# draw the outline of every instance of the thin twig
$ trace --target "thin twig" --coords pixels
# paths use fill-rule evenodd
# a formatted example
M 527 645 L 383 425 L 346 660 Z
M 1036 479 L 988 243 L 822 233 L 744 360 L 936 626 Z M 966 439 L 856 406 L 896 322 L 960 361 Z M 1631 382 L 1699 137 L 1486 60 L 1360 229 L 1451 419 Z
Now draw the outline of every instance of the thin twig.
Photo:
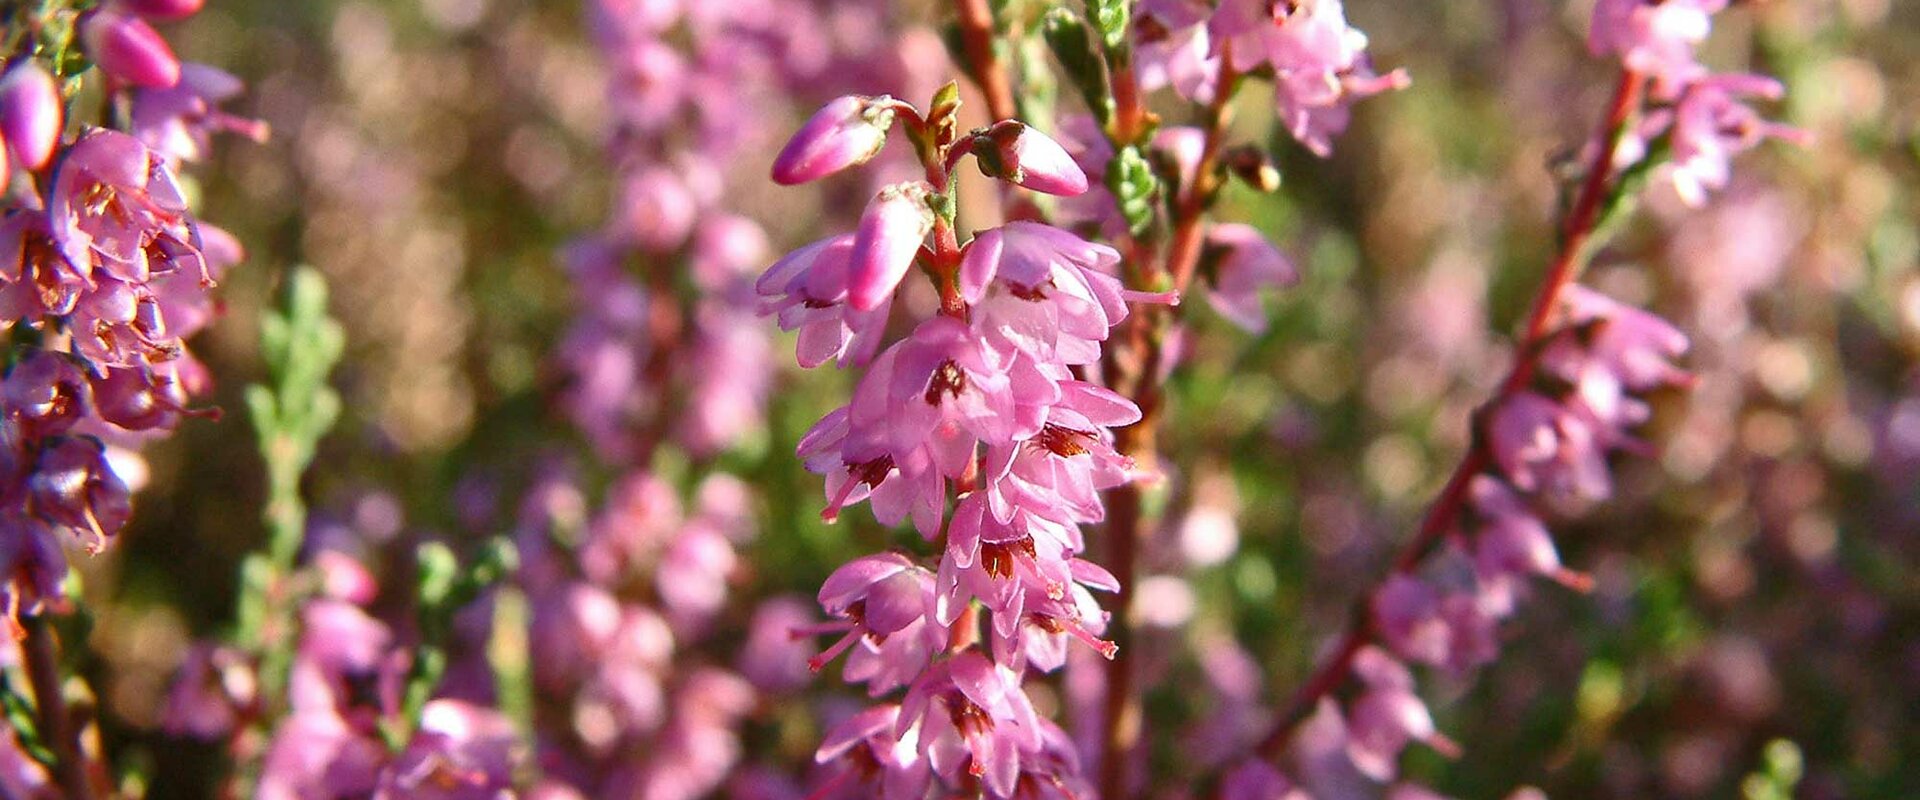
M 36 710 L 43 738 L 55 757 L 55 778 L 69 800 L 89 800 L 93 795 L 79 744 L 79 735 L 73 724 L 63 693 L 57 654 L 58 647 L 50 622 L 43 613 L 22 618 L 25 637 L 20 643 L 24 664 L 34 693 Z
M 1622 70 L 1600 131 L 1601 141 L 1595 152 L 1574 205 L 1563 226 L 1561 246 L 1534 301 L 1513 364 L 1488 408 L 1527 385 L 1537 367 L 1540 345 L 1561 297 L 1579 273 L 1584 252 L 1612 182 L 1614 157 L 1624 128 L 1639 106 L 1644 86 L 1643 76 L 1634 70 Z M 1351 673 L 1351 661 L 1375 636 L 1368 602 L 1357 603 L 1339 645 L 1284 704 L 1272 728 L 1255 747 L 1264 759 L 1275 760 L 1285 753 L 1293 733 L 1322 698 L 1336 691 Z M 1466 506 L 1471 479 L 1489 466 L 1491 457 L 1477 427 L 1468 450 L 1424 518 L 1416 535 L 1402 548 L 1389 575 L 1411 573 L 1454 526 Z
M 1102 798 L 1126 797 L 1126 755 L 1138 744 L 1143 720 L 1131 655 L 1132 630 L 1128 616 L 1143 530 L 1142 494 L 1139 486 L 1129 483 L 1105 492 L 1107 564 L 1121 586 L 1113 599 L 1116 612 L 1108 634 L 1119 647 L 1107 668 L 1101 772 Z M 1212 101 L 1207 107 L 1203 123 L 1204 145 L 1191 182 L 1175 199 L 1172 223 L 1174 233 L 1163 262 L 1156 263 L 1152 248 L 1142 241 L 1129 250 L 1137 279 L 1145 284 L 1134 288 L 1153 290 L 1164 275 L 1171 274 L 1176 287 L 1184 287 L 1199 263 L 1205 214 L 1214 192 L 1213 174 L 1225 139 L 1229 105 L 1239 77 L 1224 66 Z M 1178 313 L 1178 307 L 1144 306 L 1128 319 L 1124 331 L 1112 340 L 1108 362 L 1112 388 L 1131 399 L 1141 409 L 1141 420 L 1117 432 L 1116 448 L 1150 469 L 1157 458 L 1157 429 L 1162 416 L 1163 399 L 1159 383 L 1165 335 Z M 1129 72 L 1124 80 L 1117 77 L 1114 86 L 1121 110 L 1138 102 L 1123 100 L 1120 89 L 1131 81 Z
M 988 0 L 955 0 L 960 33 L 971 78 L 983 94 L 990 116 L 996 121 L 1015 118 L 1016 112 L 1010 81 L 1005 71 L 999 65 L 994 45 L 995 35 L 993 15 Z

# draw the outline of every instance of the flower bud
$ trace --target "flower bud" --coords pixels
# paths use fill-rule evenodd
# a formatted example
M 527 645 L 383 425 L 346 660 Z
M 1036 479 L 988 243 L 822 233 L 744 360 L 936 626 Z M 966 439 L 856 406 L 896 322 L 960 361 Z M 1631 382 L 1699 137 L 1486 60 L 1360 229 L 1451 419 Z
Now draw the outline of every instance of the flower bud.
M 58 440 L 43 451 L 35 470 L 28 480 L 27 487 L 33 511 L 37 518 L 73 530 L 90 552 L 98 552 L 105 546 L 105 539 L 118 533 L 130 516 L 131 504 L 128 488 L 113 471 L 107 460 L 103 445 L 93 438 L 67 437 Z
M 87 16 L 80 24 L 81 38 L 87 52 L 102 69 L 114 78 L 140 87 L 160 89 L 170 88 L 179 82 L 181 70 L 180 62 L 160 34 L 141 18 L 109 9 L 101 9 Z
M 46 350 L 32 350 L 0 380 L 0 402 L 4 402 L 8 418 L 28 439 L 40 439 L 66 433 L 87 416 L 92 404 L 90 387 L 86 376 L 70 357 Z
M 868 205 L 859 222 L 852 251 L 848 290 L 850 303 L 857 310 L 871 310 L 885 302 L 908 271 L 933 223 L 933 216 L 927 204 L 928 187 L 920 183 L 902 183 L 883 188 Z
M 1278 190 L 1283 177 L 1266 152 L 1261 148 L 1250 145 L 1242 145 L 1229 150 L 1225 156 L 1224 161 L 1229 170 L 1248 187 L 1260 192 L 1268 193 Z
M 1085 173 L 1056 141 L 1022 123 L 1010 120 L 998 123 L 973 140 L 973 151 L 983 172 L 991 177 L 1000 178 L 1034 191 L 1061 196 L 1076 196 L 1086 191 L 1088 183 Z
M 871 98 L 848 94 L 831 101 L 814 114 L 789 141 L 776 158 L 771 175 L 778 184 L 791 185 L 812 181 L 870 160 L 883 146 L 894 115 L 890 98 Z
M 46 165 L 58 140 L 62 126 L 62 105 L 52 78 L 36 60 L 26 59 L 17 64 L 0 77 L 0 133 L 4 133 L 6 143 L 20 163 L 28 169 L 36 170 Z
M 121 8 L 149 19 L 166 21 L 186 18 L 199 12 L 204 5 L 205 0 L 116 0 L 115 4 Z

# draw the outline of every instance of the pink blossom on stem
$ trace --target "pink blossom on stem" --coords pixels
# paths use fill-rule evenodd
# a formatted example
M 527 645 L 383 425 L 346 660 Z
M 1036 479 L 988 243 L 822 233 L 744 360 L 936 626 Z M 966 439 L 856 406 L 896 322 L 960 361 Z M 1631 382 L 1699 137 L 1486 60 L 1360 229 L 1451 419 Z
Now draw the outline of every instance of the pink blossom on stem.
M 1696 207 L 1704 204 L 1709 193 L 1725 188 L 1730 178 L 1730 161 L 1733 156 L 1753 148 L 1770 137 L 1805 145 L 1811 141 L 1806 131 L 1767 121 L 1743 102 L 1742 98 L 1780 99 L 1785 89 L 1775 80 L 1757 75 L 1731 74 L 1706 77 L 1689 84 L 1672 109 L 1672 161 L 1662 167 L 1662 172 L 1685 203 Z
M 205 159 L 209 151 L 212 134 L 219 132 L 235 133 L 257 142 L 264 141 L 271 131 L 265 122 L 233 115 L 219 109 L 219 105 L 240 95 L 245 86 L 238 78 L 222 70 L 202 64 L 186 63 L 181 65 L 181 77 L 177 84 L 167 88 L 143 88 L 135 91 L 131 111 L 132 129 L 135 136 L 155 151 L 174 161 L 199 161 Z
M 1711 31 L 1711 16 L 1728 6 L 1727 0 L 1597 0 L 1588 41 L 1595 55 L 1616 55 L 1627 67 L 1653 76 L 1666 92 L 1706 75 L 1706 69 L 1695 62 L 1694 49 Z
M 1267 322 L 1262 303 L 1262 290 L 1272 287 L 1287 287 L 1299 282 L 1299 273 L 1295 266 L 1254 227 L 1238 223 L 1214 225 L 1207 233 L 1208 254 L 1202 257 L 1202 267 L 1212 284 L 1206 298 L 1215 311 L 1248 332 L 1259 333 L 1265 329 Z
M 878 349 L 891 305 L 890 298 L 867 311 L 857 310 L 848 303 L 848 281 L 854 235 L 840 234 L 810 244 L 781 257 L 754 285 L 762 299 L 761 312 L 774 314 L 783 330 L 799 332 L 798 362 L 809 369 L 836 358 L 841 366 L 866 364 Z
M 1149 91 L 1168 85 L 1183 98 L 1198 103 L 1212 102 L 1217 86 L 1221 59 L 1213 47 L 1207 22 L 1213 8 L 1204 0 L 1143 0 L 1134 9 L 1134 57 L 1138 79 L 1142 88 Z
M 1281 2 L 1277 0 L 1223 0 L 1209 24 L 1216 48 L 1229 53 L 1232 68 L 1242 73 L 1264 68 L 1272 69 L 1280 119 L 1291 134 L 1311 151 L 1323 157 L 1331 152 L 1331 137 L 1346 128 L 1352 102 L 1382 92 L 1404 88 L 1411 83 L 1405 72 L 1399 69 L 1382 76 L 1374 72 L 1365 52 L 1368 41 L 1364 33 L 1348 25 L 1341 0 L 1315 0 L 1311 2 Z
M 38 170 L 47 164 L 53 153 L 63 126 L 63 107 L 52 77 L 37 60 L 24 59 L 7 70 L 0 80 L 0 133 L 15 160 L 28 170 Z
M 144 19 L 110 7 L 95 10 L 83 18 L 79 25 L 81 41 L 88 53 L 105 72 L 116 79 L 135 86 L 160 89 L 172 87 L 180 80 L 181 70 L 180 62 L 166 42 Z
M 1080 195 L 1088 189 L 1088 177 L 1059 143 L 1025 124 L 1009 120 L 998 123 L 974 138 L 972 149 L 987 174 L 1037 192 L 1068 197 Z
M 773 181 L 789 185 L 809 182 L 866 162 L 875 156 L 883 146 L 894 117 L 894 101 L 886 97 L 873 98 L 850 95 L 834 99 L 817 111 L 794 135 L 776 157 L 772 169 Z
M 933 215 L 926 202 L 931 190 L 925 183 L 912 182 L 886 186 L 872 200 L 861 217 L 849 257 L 847 289 L 851 306 L 858 311 L 872 311 L 887 302 L 916 259 L 923 242 L 933 226 Z

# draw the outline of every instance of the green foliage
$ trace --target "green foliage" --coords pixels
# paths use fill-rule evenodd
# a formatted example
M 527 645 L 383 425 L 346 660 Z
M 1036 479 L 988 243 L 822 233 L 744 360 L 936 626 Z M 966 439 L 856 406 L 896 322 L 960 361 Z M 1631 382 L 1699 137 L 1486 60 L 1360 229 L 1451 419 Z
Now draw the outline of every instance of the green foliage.
M 243 562 L 236 643 L 260 657 L 261 696 L 270 702 L 281 701 L 293 646 L 292 609 L 297 598 L 288 583 L 305 531 L 307 511 L 300 489 L 301 477 L 312 463 L 318 442 L 337 421 L 342 410 L 339 395 L 327 384 L 327 377 L 344 352 L 345 336 L 340 324 L 327 315 L 327 286 L 319 271 L 299 267 L 288 278 L 285 310 L 262 314 L 261 349 L 268 368 L 268 383 L 248 385 L 245 397 L 266 471 L 268 495 L 263 513 L 268 535 L 267 552 L 250 554 Z
M 1127 45 L 1127 36 L 1131 15 L 1131 0 L 1088 0 L 1087 5 L 1089 15 L 1099 36 L 1103 47 L 1110 55 L 1120 54 Z
M 501 537 L 490 540 L 467 565 L 463 566 L 454 551 L 442 542 L 432 541 L 421 544 L 416 551 L 418 618 L 421 640 L 414 653 L 414 660 L 403 693 L 403 711 L 394 722 L 401 726 L 410 726 L 420 719 L 421 710 L 444 675 L 448 662 L 446 647 L 452 633 L 455 615 L 487 590 L 499 584 L 518 569 L 518 550 L 510 540 Z M 385 731 L 391 745 L 400 746 L 407 740 L 412 730 L 395 728 Z
M 1085 21 L 1068 9 L 1056 8 L 1042 19 L 1043 38 L 1061 65 L 1068 79 L 1094 116 L 1104 127 L 1114 115 L 1114 101 L 1110 93 L 1105 61 L 1095 49 Z
M 1160 191 L 1160 184 L 1149 161 L 1136 146 L 1128 146 L 1120 149 L 1109 163 L 1105 177 L 1105 183 L 1114 196 L 1118 207 L 1132 234 L 1137 237 L 1147 233 L 1154 221 L 1155 201 Z
M 1767 744 L 1762 755 L 1763 762 L 1759 770 L 1747 776 L 1741 783 L 1741 795 L 1746 800 L 1790 800 L 1795 796 L 1795 790 L 1804 773 L 1804 758 L 1798 745 L 1786 739 L 1774 739 Z

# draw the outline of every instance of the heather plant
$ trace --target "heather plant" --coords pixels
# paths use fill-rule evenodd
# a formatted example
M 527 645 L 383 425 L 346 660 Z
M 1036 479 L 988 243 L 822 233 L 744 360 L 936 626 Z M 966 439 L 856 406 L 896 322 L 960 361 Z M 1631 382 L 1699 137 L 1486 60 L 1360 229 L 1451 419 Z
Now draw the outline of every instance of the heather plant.
M 1170 800 L 1480 797 L 1908 797 L 1913 791 L 1911 532 L 1920 522 L 1920 237 L 1915 226 L 1911 9 L 1854 0 L 1428 4 L 1373 0 L 731 0 L 0 1 L 0 312 L 12 337 L 0 385 L 0 799 L 117 797 Z

